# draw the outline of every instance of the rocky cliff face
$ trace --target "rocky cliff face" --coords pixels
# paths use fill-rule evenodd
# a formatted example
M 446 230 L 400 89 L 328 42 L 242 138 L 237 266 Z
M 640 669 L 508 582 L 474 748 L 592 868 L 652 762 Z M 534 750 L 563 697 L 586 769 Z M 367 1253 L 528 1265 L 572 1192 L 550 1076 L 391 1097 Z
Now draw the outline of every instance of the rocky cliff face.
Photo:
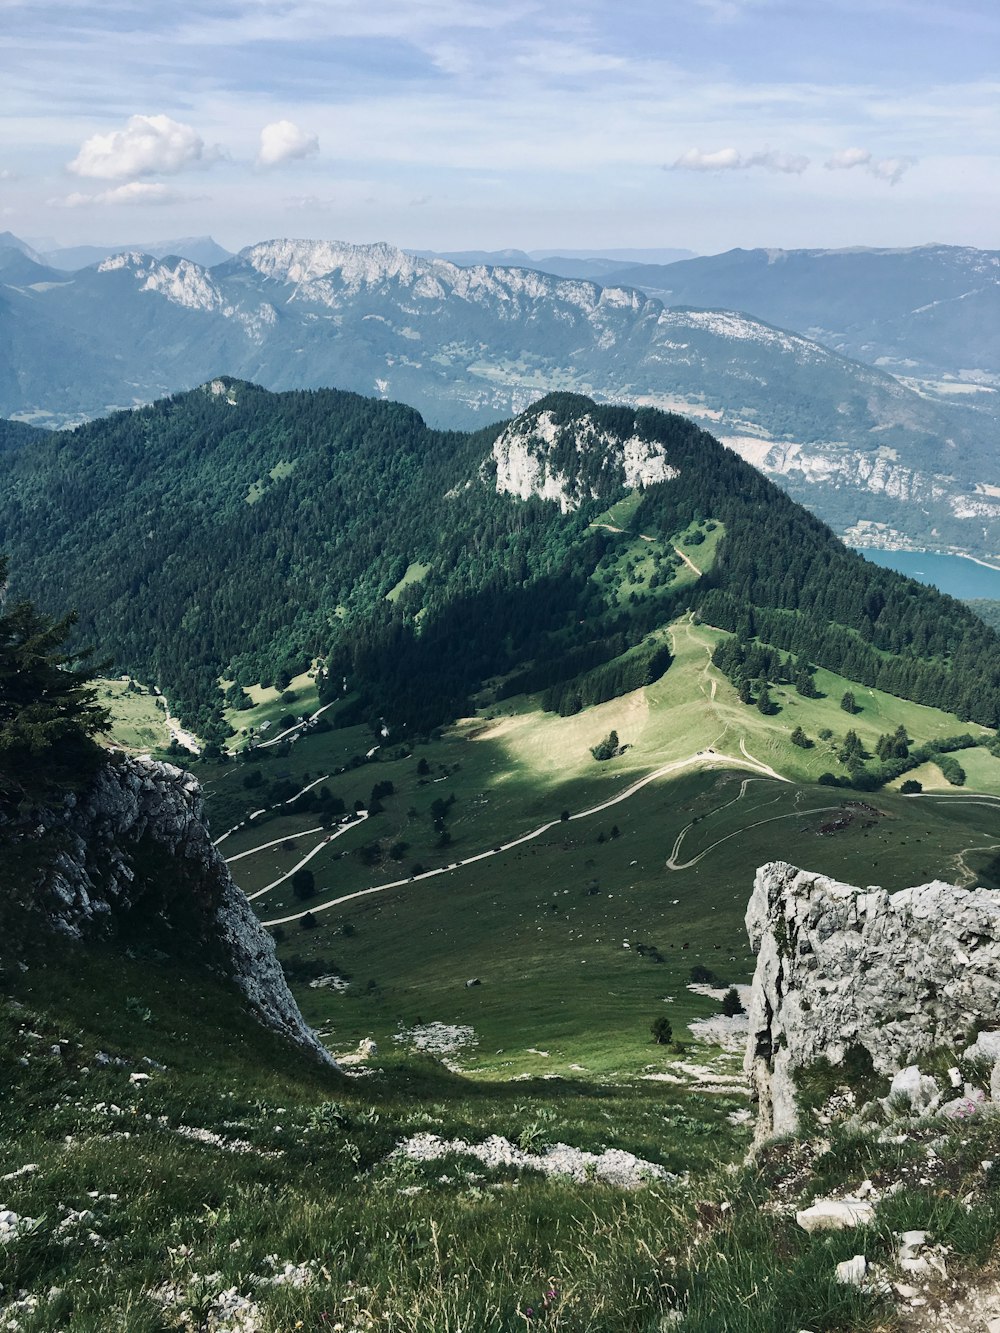
M 7 876 L 12 907 L 33 934 L 46 929 L 78 940 L 97 938 L 144 939 L 172 953 L 196 957 L 233 982 L 257 1018 L 317 1059 L 332 1064 L 329 1055 L 305 1023 L 275 957 L 274 946 L 232 878 L 203 821 L 201 788 L 192 776 L 171 765 L 113 754 L 84 793 L 67 796 L 59 807 L 31 811 L 30 819 L 0 819 L 0 841 L 10 863 L 20 867 L 17 885 Z
M 937 881 L 890 895 L 881 888 L 860 889 L 777 861 L 759 868 L 745 921 L 757 961 L 749 1008 L 749 1038 L 745 1067 L 758 1103 L 757 1140 L 798 1130 L 794 1073 L 822 1058 L 838 1066 L 855 1047 L 867 1051 L 876 1070 L 890 1076 L 934 1049 L 962 1050 L 978 1032 L 977 1054 L 991 1048 L 982 1030 L 1000 1027 L 1000 893 L 964 889 Z
M 624 440 L 600 427 L 587 413 L 574 419 L 570 426 L 559 424 L 551 410 L 521 415 L 495 441 L 491 455 L 496 466 L 496 491 L 526 500 L 533 496 L 558 503 L 564 514 L 600 494 L 598 483 L 613 490 L 639 488 L 676 478 L 680 472 L 667 461 L 665 448 L 659 442 L 632 436 Z M 589 482 L 579 474 L 582 456 L 590 455 L 599 462 L 596 474 Z

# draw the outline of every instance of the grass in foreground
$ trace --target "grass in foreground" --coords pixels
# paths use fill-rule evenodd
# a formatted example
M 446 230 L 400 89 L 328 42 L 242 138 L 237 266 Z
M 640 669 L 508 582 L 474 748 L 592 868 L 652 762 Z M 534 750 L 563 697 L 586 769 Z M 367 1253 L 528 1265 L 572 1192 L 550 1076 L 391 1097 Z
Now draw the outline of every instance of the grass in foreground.
M 540 1080 L 502 1085 L 458 1078 L 431 1060 L 381 1061 L 380 1072 L 356 1081 L 310 1067 L 242 1017 L 232 996 L 204 976 L 161 963 L 82 951 L 51 954 L 5 984 L 0 1013 L 0 1073 L 10 1094 L 0 1110 L 0 1205 L 35 1223 L 0 1248 L 0 1307 L 37 1297 L 37 1309 L 11 1316 L 22 1333 L 71 1327 L 79 1333 L 158 1333 L 171 1328 L 208 1329 L 223 1292 L 244 1303 L 242 1316 L 220 1326 L 271 1333 L 297 1328 L 392 1331 L 396 1333 L 500 1333 L 534 1327 L 577 1333 L 656 1333 L 678 1326 L 696 1333 L 888 1329 L 883 1301 L 832 1282 L 833 1265 L 873 1239 L 848 1232 L 827 1240 L 806 1238 L 789 1215 L 763 1211 L 792 1158 L 787 1152 L 760 1168 L 739 1168 L 748 1131 L 729 1122 L 734 1101 L 627 1081 L 615 1086 Z M 496 1132 L 537 1151 L 556 1140 L 593 1149 L 621 1146 L 686 1177 L 626 1192 L 597 1182 L 486 1167 L 461 1155 L 422 1165 L 391 1155 L 402 1137 L 425 1132 L 477 1142 Z M 970 1255 L 988 1247 L 991 1223 L 980 1222 L 965 1246 Z M 843 1155 L 843 1179 L 874 1168 L 856 1153 Z

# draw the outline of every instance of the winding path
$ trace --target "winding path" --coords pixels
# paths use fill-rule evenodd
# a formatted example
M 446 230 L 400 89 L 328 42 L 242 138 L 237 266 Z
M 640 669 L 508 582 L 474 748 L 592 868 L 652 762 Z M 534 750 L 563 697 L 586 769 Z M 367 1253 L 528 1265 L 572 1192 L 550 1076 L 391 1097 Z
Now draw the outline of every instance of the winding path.
M 368 819 L 368 811 L 363 810 L 357 812 L 356 817 L 343 824 L 333 833 L 329 833 L 287 872 L 261 889 L 247 895 L 250 902 L 288 880 L 329 844 L 349 829 Z M 255 851 L 263 850 L 258 847 Z
M 541 836 L 566 821 L 555 819 L 496 847 L 438 868 L 340 896 L 283 917 L 263 921 L 264 926 L 284 925 L 301 919 L 307 912 L 314 914 L 357 899 L 433 878 L 484 860 L 522 845 Z M 652 782 L 692 766 L 722 766 L 742 768 L 750 767 L 764 776 L 784 782 L 789 781 L 773 769 L 749 756 L 731 756 L 708 748 L 688 757 L 662 766 L 634 782 L 614 796 L 586 810 L 570 815 L 570 821 L 589 818 L 627 800 Z M 251 896 L 257 898 L 294 873 L 295 866 L 286 876 Z M 318 853 L 326 843 L 321 843 L 310 852 L 310 857 Z

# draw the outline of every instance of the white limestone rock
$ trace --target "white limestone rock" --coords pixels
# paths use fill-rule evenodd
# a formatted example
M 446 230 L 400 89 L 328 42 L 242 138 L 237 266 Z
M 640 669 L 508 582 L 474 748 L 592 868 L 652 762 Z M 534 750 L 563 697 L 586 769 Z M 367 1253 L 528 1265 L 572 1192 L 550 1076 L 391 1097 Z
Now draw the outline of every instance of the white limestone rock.
M 577 475 L 577 456 L 587 453 L 599 455 L 601 473 L 613 478 L 621 488 L 637 488 L 678 477 L 679 471 L 668 462 L 663 444 L 633 436 L 624 441 L 603 429 L 586 413 L 565 426 L 556 421 L 554 412 L 542 410 L 533 416 L 517 418 L 496 440 L 491 453 L 496 467 L 496 489 L 499 494 L 510 494 L 525 501 L 533 496 L 558 503 L 563 514 L 578 508 L 582 502 L 596 497 L 596 490 Z
M 875 1218 L 874 1204 L 870 1201 L 852 1197 L 841 1199 L 819 1199 L 807 1208 L 796 1213 L 796 1223 L 809 1234 L 830 1230 L 835 1231 L 872 1224 Z
M 863 1284 L 867 1271 L 867 1261 L 865 1255 L 855 1255 L 850 1259 L 837 1264 L 835 1271 L 835 1280 L 840 1283 L 859 1287 Z
M 898 1072 L 893 1078 L 890 1087 L 888 1102 L 890 1106 L 904 1100 L 912 1114 L 921 1115 L 930 1111 L 940 1096 L 940 1089 L 934 1077 L 922 1075 L 917 1065 L 911 1065 Z
M 1000 1009 L 1000 893 L 967 889 L 936 881 L 891 895 L 879 887 L 860 889 L 777 861 L 759 868 L 745 922 L 758 961 L 750 998 L 746 1069 L 758 1102 L 757 1141 L 798 1130 L 794 1074 L 822 1058 L 836 1067 L 853 1047 L 866 1050 L 876 1071 L 888 1077 L 915 1063 L 922 1053 L 959 1044 L 976 1024 L 993 1024 Z
M 235 985 L 258 1020 L 325 1064 L 332 1058 L 305 1023 L 275 956 L 274 944 L 233 879 L 204 822 L 202 793 L 196 778 L 173 765 L 112 753 L 84 792 L 67 796 L 60 807 L 43 810 L 37 827 L 0 818 L 0 842 L 10 845 L 29 843 L 46 834 L 62 843 L 60 852 L 42 868 L 23 909 L 39 927 L 77 940 L 113 936 L 132 913 L 160 926 L 164 942 L 195 955 Z

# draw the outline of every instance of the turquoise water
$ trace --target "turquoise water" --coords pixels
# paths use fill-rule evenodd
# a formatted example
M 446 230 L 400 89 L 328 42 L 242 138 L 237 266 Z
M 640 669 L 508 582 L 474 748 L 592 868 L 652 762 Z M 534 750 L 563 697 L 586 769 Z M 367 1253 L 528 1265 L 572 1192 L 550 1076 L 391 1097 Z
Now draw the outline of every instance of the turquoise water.
M 934 553 L 878 550 L 865 548 L 859 551 L 865 558 L 883 567 L 896 570 L 914 579 L 937 588 L 941 591 L 960 599 L 985 598 L 1000 600 L 1000 569 L 987 568 L 966 557 Z

